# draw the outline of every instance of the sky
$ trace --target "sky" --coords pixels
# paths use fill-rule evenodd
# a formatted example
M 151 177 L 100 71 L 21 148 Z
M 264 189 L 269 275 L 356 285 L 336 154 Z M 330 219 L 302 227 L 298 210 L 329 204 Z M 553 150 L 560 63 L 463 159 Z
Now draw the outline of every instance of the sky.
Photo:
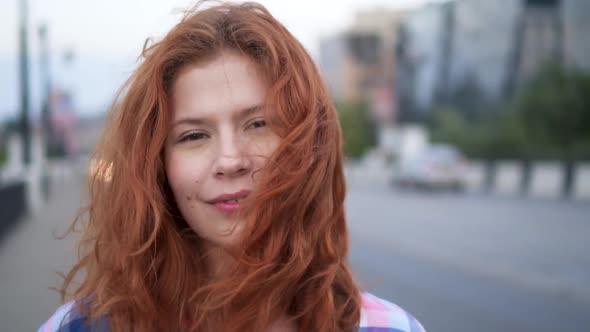
M 75 91 L 77 108 L 84 112 L 97 112 L 108 108 L 113 94 L 135 67 L 137 58 L 147 37 L 159 39 L 181 18 L 183 9 L 190 8 L 196 1 L 180 0 L 28 0 L 31 77 L 33 108 L 40 103 L 40 90 L 37 29 L 42 22 L 48 24 L 49 32 L 52 76 L 56 78 L 54 84 Z M 359 10 L 383 7 L 388 8 L 417 6 L 428 0 L 300 0 L 296 1 L 274 0 L 260 0 L 262 4 L 297 37 L 314 57 L 318 57 L 319 41 L 321 37 L 330 35 L 342 30 L 353 21 L 354 15 Z M 0 119 L 15 115 L 19 105 L 18 72 L 18 32 L 20 0 L 0 0 Z M 62 57 L 68 50 L 74 54 L 73 61 L 65 62 Z

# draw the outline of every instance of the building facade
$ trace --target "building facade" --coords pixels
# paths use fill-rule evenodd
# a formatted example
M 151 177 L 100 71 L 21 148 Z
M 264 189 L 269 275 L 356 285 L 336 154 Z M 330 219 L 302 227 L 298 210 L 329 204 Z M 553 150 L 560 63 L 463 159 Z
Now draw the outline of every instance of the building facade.
M 353 25 L 345 31 L 324 39 L 320 43 L 320 68 L 330 88 L 333 97 L 338 100 L 367 100 L 372 106 L 373 115 L 380 121 L 390 123 L 394 121 L 395 105 L 394 85 L 397 60 L 396 46 L 398 41 L 398 34 L 400 26 L 406 11 L 393 9 L 375 9 L 361 12 L 356 15 Z
M 424 6 L 406 16 L 402 26 L 407 31 L 406 50 L 407 56 L 398 63 L 398 67 L 412 68 L 404 81 L 410 83 L 412 91 L 405 93 L 411 95 L 418 110 L 428 110 L 436 100 L 443 101 L 455 95 L 477 96 L 484 100 L 491 101 L 509 98 L 522 84 L 531 78 L 544 63 L 552 61 L 583 70 L 590 70 L 590 19 L 590 0 L 456 0 Z

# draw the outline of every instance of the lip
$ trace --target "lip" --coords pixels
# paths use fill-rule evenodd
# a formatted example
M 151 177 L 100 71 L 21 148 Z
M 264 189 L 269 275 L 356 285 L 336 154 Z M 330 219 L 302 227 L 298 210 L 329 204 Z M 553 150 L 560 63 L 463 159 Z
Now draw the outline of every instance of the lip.
M 238 210 L 240 206 L 239 200 L 246 198 L 250 194 L 250 190 L 242 190 L 237 192 L 231 193 L 227 193 L 220 195 L 213 199 L 206 202 L 212 205 L 218 210 L 224 213 L 232 213 Z M 227 201 L 238 200 L 237 202 L 229 202 Z
M 252 191 L 248 190 L 240 190 L 240 191 L 232 193 L 226 193 L 222 194 L 211 200 L 207 201 L 207 203 L 212 204 L 214 204 L 224 202 L 230 200 L 243 199 L 247 197 L 250 193 Z

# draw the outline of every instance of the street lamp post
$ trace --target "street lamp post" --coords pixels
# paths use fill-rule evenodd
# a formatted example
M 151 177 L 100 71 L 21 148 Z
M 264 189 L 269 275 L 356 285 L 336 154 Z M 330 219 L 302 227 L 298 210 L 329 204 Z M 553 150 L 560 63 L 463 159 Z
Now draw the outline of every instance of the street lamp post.
M 40 48 L 41 52 L 40 63 L 40 68 L 42 76 L 41 78 L 42 82 L 42 94 L 43 98 L 42 103 L 41 117 L 42 125 L 46 147 L 45 156 L 49 157 L 49 148 L 53 140 L 53 132 L 51 124 L 51 102 L 50 100 L 52 87 L 51 85 L 50 62 L 49 50 L 48 31 L 47 24 L 42 24 L 39 28 Z
M 31 128 L 29 120 L 29 81 L 28 46 L 28 8 L 26 0 L 20 0 L 20 18 L 19 41 L 20 71 L 21 115 L 20 122 L 20 126 L 23 143 L 23 162 L 26 167 L 31 163 Z
M 43 135 L 44 147 L 42 153 L 42 159 L 46 161 L 50 156 L 51 149 L 54 141 L 54 133 L 51 120 L 51 81 L 50 60 L 50 56 L 48 36 L 48 25 L 45 23 L 38 28 L 41 54 L 40 59 L 40 69 L 42 76 L 42 97 L 43 95 L 41 114 L 41 123 Z M 43 163 L 44 169 L 41 176 L 41 189 L 45 199 L 48 199 L 50 192 L 50 185 L 47 167 L 47 163 Z

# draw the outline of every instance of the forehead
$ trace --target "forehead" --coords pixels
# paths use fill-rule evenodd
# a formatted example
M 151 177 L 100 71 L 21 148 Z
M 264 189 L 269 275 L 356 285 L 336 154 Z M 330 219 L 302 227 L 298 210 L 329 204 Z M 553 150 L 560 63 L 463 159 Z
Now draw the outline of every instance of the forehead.
M 172 87 L 173 118 L 185 115 L 194 115 L 205 116 L 234 111 L 240 109 L 262 104 L 266 95 L 267 85 L 257 69 L 256 64 L 245 56 L 232 53 L 222 53 L 222 54 L 205 63 L 188 66 L 180 71 Z

